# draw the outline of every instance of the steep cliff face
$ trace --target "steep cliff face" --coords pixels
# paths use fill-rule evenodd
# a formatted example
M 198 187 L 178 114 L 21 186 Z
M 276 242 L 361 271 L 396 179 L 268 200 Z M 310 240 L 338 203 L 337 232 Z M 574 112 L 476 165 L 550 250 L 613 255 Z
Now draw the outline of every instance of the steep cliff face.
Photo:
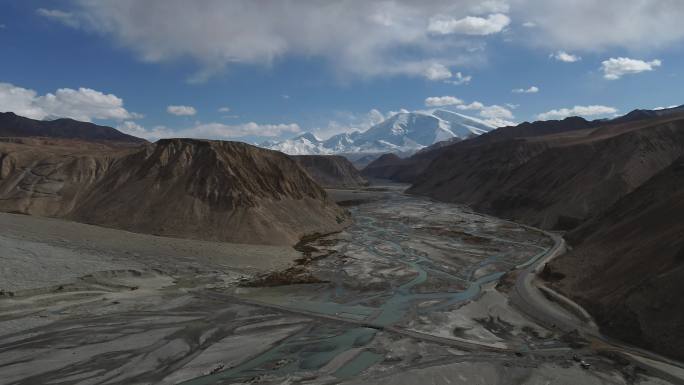
M 574 250 L 554 260 L 550 265 L 551 271 L 561 273 L 564 278 L 554 282 L 555 287 L 582 304 L 595 316 L 603 331 L 607 334 L 679 359 L 684 359 L 684 347 L 680 344 L 684 337 L 684 302 L 681 298 L 684 288 L 684 157 L 678 160 L 634 191 L 621 199 L 604 214 L 589 221 L 568 235 L 568 241 L 575 246 Z
M 304 168 L 315 181 L 322 186 L 328 188 L 356 188 L 364 186 L 368 184 L 366 180 L 348 159 L 342 156 L 328 155 L 301 155 L 291 157 L 303 168 Z
M 3 178 L 0 182 L 1 210 L 64 218 L 131 231 L 169 236 L 242 243 L 293 244 L 307 233 L 335 231 L 345 219 L 345 213 L 328 199 L 325 193 L 292 159 L 281 153 L 257 148 L 243 143 L 180 139 L 169 139 L 135 149 L 122 149 L 118 147 L 96 147 L 92 144 L 79 144 L 83 147 L 76 156 L 70 146 L 64 144 L 51 146 L 44 143 L 1 143 Z
M 558 134 L 483 143 L 479 141 L 465 142 L 446 147 L 416 180 L 409 192 L 428 196 L 441 200 L 468 204 L 479 210 L 549 229 L 571 229 L 608 208 L 619 199 L 665 168 L 684 153 L 684 119 L 645 121 L 565 132 Z

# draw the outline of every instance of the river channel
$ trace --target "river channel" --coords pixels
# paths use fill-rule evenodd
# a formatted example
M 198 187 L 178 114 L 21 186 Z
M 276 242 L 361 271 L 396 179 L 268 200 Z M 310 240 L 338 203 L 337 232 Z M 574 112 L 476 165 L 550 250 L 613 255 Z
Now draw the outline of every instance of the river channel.
M 480 297 L 484 286 L 493 286 L 507 272 L 526 266 L 545 254 L 554 244 L 542 232 L 505 221 L 477 214 L 463 207 L 405 195 L 399 191 L 390 189 L 379 199 L 350 208 L 354 223 L 343 232 L 319 238 L 311 244 L 325 256 L 315 261 L 310 268 L 313 274 L 326 283 L 258 288 L 240 288 L 233 293 L 237 297 L 308 314 L 319 314 L 349 322 L 309 327 L 283 340 L 271 349 L 233 368 L 186 382 L 191 385 L 210 384 L 232 379 L 257 377 L 261 375 L 282 376 L 303 371 L 316 371 L 339 361 L 332 374 L 340 380 L 351 378 L 383 360 L 383 353 L 370 347 L 378 332 L 386 329 L 411 330 L 442 338 L 454 338 L 504 349 L 507 345 L 484 326 L 454 334 L 454 325 L 448 321 L 449 313 Z

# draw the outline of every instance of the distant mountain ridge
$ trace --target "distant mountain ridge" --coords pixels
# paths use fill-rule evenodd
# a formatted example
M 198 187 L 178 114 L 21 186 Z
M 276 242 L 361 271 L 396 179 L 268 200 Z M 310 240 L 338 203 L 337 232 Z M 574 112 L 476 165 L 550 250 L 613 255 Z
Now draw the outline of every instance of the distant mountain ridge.
M 111 127 L 103 126 L 88 122 L 84 122 L 66 118 L 47 121 L 31 119 L 17 115 L 12 112 L 0 113 L 0 137 L 43 137 L 67 139 L 74 139 L 90 141 L 109 141 L 127 143 L 144 143 L 148 142 L 144 139 L 123 133 Z
M 411 154 L 439 142 L 456 138 L 465 139 L 483 134 L 496 129 L 496 127 L 482 120 L 447 110 L 435 110 L 427 112 L 401 112 L 394 115 L 363 132 L 341 133 L 323 141 L 310 133 L 305 133 L 294 138 L 279 142 L 275 141 L 266 141 L 259 146 L 279 151 L 292 155 L 311 155 L 357 153 L 382 153 L 393 152 Z

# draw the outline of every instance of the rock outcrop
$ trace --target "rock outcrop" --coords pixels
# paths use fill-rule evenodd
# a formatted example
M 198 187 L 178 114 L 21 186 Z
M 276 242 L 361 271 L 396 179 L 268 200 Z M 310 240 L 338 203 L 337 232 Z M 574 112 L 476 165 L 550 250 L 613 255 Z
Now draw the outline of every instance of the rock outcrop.
M 328 188 L 357 188 L 368 185 L 367 181 L 347 158 L 342 156 L 330 155 L 300 155 L 291 157 L 303 168 L 304 168 L 315 181 L 322 186 Z

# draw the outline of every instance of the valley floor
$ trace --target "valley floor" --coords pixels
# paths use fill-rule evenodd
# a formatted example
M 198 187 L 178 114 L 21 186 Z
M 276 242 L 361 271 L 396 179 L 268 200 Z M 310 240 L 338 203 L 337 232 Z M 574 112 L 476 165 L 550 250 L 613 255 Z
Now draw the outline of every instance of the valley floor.
M 313 384 L 663 384 L 684 382 L 671 364 L 641 362 L 591 335 L 585 335 L 543 318 L 549 311 L 533 306 L 538 299 L 521 295 L 518 286 L 558 244 L 544 232 L 474 213 L 464 207 L 403 195 L 398 185 L 355 191 L 331 191 L 331 195 L 350 209 L 355 223 L 341 233 L 322 236 L 301 247 L 303 254 L 290 248 L 203 242 L 150 236 L 43 218 L 0 213 L 0 384 L 212 384 L 216 383 Z M 574 316 L 556 305 L 553 311 L 572 321 Z

